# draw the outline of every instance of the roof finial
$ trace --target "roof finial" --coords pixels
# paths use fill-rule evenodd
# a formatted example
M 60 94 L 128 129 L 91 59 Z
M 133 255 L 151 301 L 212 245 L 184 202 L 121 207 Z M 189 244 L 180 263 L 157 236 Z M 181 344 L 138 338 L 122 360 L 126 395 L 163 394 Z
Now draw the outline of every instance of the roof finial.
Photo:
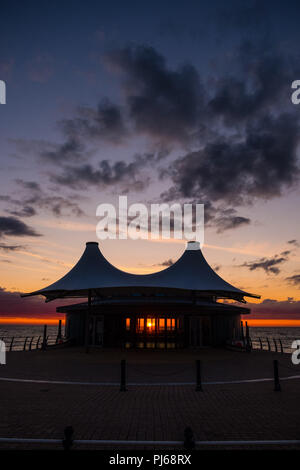
M 200 243 L 197 241 L 188 241 L 187 245 L 186 250 L 200 250 Z

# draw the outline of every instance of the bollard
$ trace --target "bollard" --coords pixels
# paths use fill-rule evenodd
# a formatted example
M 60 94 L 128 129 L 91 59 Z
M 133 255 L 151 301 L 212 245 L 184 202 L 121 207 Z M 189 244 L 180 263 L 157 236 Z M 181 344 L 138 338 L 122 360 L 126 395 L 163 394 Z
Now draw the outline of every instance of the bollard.
M 64 450 L 67 451 L 71 450 L 72 444 L 73 446 L 73 441 L 72 436 L 73 438 L 74 431 L 72 426 L 67 426 L 64 430 L 64 435 L 65 437 L 62 442 Z
M 120 391 L 125 392 L 127 390 L 126 387 L 126 360 L 124 359 L 122 360 L 121 361 L 121 376 L 120 387 Z
M 190 427 L 186 427 L 184 431 L 184 448 L 190 450 L 194 449 L 195 447 L 195 441 L 192 429 Z
M 42 344 L 42 350 L 46 350 L 47 342 L 47 325 L 44 325 L 43 339 Z
M 196 391 L 202 391 L 201 371 L 201 362 L 200 360 L 196 360 Z
M 279 380 L 278 365 L 278 360 L 274 360 L 273 362 L 274 372 L 274 391 L 281 391 L 281 388 Z

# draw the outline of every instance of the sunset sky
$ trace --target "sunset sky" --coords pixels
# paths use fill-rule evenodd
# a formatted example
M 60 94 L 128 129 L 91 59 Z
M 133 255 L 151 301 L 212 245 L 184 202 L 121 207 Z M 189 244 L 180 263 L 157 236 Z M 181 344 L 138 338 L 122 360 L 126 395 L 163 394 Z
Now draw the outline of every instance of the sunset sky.
M 119 195 L 127 194 L 129 203 L 190 202 L 205 203 L 205 243 L 203 251 L 208 262 L 223 278 L 237 287 L 262 296 L 253 306 L 253 317 L 295 324 L 300 321 L 299 127 L 300 106 L 291 103 L 291 83 L 300 78 L 299 41 L 299 2 L 212 2 L 98 2 L 33 2 L 11 1 L 0 9 L 0 80 L 5 80 L 7 88 L 7 105 L 0 105 L 1 172 L 0 177 L 0 322 L 29 318 L 52 318 L 58 302 L 46 304 L 39 298 L 20 299 L 19 293 L 32 291 L 50 284 L 65 274 L 81 256 L 86 241 L 96 241 L 96 207 L 103 202 L 117 203 Z M 185 248 L 185 241 L 155 241 L 109 240 L 100 242 L 100 248 L 109 261 L 121 269 L 136 273 L 147 273 L 162 269 L 181 255 Z

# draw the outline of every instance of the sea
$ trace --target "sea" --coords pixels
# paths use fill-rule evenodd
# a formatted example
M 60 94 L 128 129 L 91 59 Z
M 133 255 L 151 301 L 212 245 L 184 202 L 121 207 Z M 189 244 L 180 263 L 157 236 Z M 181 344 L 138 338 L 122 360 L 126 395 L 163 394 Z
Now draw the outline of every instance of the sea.
M 20 324 L 0 324 L 0 340 L 3 340 L 6 344 L 8 349 L 12 343 L 12 350 L 15 351 L 24 349 L 24 343 L 25 345 L 25 349 L 29 349 L 34 348 L 41 345 L 44 329 L 44 325 Z M 48 344 L 54 344 L 56 341 L 58 333 L 58 325 L 48 325 L 47 330 Z M 64 336 L 64 325 L 62 325 L 62 336 Z
M 263 349 L 270 349 L 273 351 L 277 350 L 280 351 L 282 345 L 284 352 L 293 352 L 291 347 L 294 340 L 300 340 L 300 327 L 249 327 L 249 332 L 254 348 L 258 348 L 262 345 Z M 9 341 L 9 338 L 15 337 L 16 349 L 21 349 L 22 342 L 27 337 L 29 342 L 31 337 L 35 337 L 35 341 L 39 336 L 43 337 L 43 325 L 32 325 L 28 324 L 24 325 L 20 324 L 0 324 L 0 338 Z M 58 325 L 50 325 L 47 329 L 47 335 L 55 340 L 58 332 Z M 64 335 L 64 327 L 62 324 L 62 335 Z M 18 340 L 20 346 L 18 348 Z

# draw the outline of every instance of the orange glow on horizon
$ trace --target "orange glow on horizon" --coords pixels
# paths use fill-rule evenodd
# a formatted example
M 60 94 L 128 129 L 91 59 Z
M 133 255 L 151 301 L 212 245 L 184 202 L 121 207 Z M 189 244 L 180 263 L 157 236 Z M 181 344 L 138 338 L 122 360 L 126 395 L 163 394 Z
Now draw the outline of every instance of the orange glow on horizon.
M 34 318 L 12 317 L 0 317 L 0 325 L 3 324 L 27 324 L 36 325 L 40 324 L 45 325 L 45 324 L 52 325 L 57 325 L 60 319 L 61 320 L 63 325 L 65 324 L 65 320 L 64 316 L 60 316 L 62 317 L 51 318 L 47 317 L 43 318 Z
M 300 318 L 299 320 L 295 319 L 251 319 L 243 318 L 243 322 L 247 321 L 249 327 L 300 327 Z

